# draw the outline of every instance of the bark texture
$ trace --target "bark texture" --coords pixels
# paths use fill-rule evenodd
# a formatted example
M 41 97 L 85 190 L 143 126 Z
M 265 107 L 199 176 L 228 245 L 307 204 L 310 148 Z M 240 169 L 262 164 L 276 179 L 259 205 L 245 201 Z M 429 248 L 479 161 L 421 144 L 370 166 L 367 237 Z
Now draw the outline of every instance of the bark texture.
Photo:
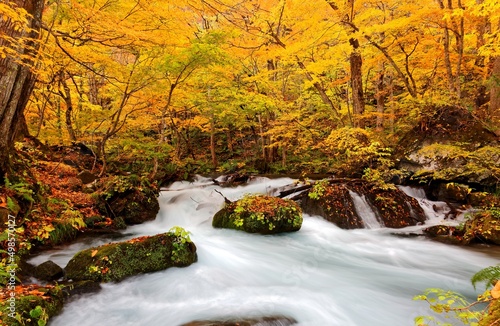
M 18 127 L 30 95 L 33 89 L 35 81 L 34 68 L 35 63 L 34 60 L 38 46 L 38 38 L 41 24 L 44 1 L 40 0 L 15 0 L 9 3 L 13 8 L 21 8 L 30 14 L 26 27 L 21 29 L 17 28 L 16 22 L 9 19 L 4 19 L 0 20 L 0 29 L 6 37 L 0 37 L 0 48 L 9 50 L 9 55 L 0 59 L 0 182 L 3 182 L 3 177 L 9 172 L 10 166 L 10 155 Z

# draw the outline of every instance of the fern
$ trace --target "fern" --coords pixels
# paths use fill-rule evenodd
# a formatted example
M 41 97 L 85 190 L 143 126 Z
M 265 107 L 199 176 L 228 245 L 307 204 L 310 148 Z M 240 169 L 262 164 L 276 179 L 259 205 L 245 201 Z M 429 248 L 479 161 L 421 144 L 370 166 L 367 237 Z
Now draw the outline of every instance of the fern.
M 485 282 L 486 284 L 486 288 L 487 288 L 494 285 L 498 279 L 499 281 L 500 279 L 500 265 L 495 265 L 497 266 L 492 266 L 485 268 L 481 270 L 472 276 L 471 281 L 475 289 L 477 283 Z

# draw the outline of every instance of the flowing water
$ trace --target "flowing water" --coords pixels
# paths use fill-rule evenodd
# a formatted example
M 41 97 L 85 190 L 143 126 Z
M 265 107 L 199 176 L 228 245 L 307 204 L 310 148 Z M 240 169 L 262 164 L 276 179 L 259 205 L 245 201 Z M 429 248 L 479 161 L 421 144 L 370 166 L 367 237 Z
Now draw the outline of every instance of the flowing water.
M 357 215 L 362 218 L 364 225 L 367 229 L 378 228 L 382 227 L 382 225 L 379 221 L 374 210 L 370 206 L 367 201 L 364 195 L 361 196 L 355 192 L 349 190 L 349 193 L 354 203 Z
M 218 189 L 229 199 L 235 200 L 247 193 L 270 193 L 274 187 L 285 185 L 294 181 L 286 178 L 271 180 L 262 177 L 238 188 L 216 188 L 208 179 L 199 178 L 195 183 L 176 182 L 159 196 L 161 208 L 155 221 L 131 227 L 126 230 L 126 238 L 167 232 L 172 226 L 181 226 L 190 231 L 198 250 L 198 262 L 186 268 L 173 268 L 163 271 L 129 278 L 118 284 L 105 284 L 99 293 L 80 296 L 65 306 L 62 314 L 51 320 L 50 326 L 96 326 L 149 325 L 176 326 L 193 320 L 276 315 L 285 315 L 295 318 L 300 326 L 343 325 L 397 326 L 412 325 L 415 316 L 430 314 L 426 304 L 411 298 L 430 287 L 439 287 L 460 292 L 473 298 L 477 295 L 469 281 L 471 275 L 482 268 L 498 263 L 498 254 L 486 254 L 480 251 L 437 243 L 421 238 L 404 238 L 393 235 L 384 228 L 343 230 L 317 217 L 305 215 L 301 230 L 294 233 L 264 236 L 237 231 L 211 228 L 211 217 L 223 204 L 223 198 L 213 190 Z M 64 266 L 75 253 L 82 248 L 103 243 L 106 239 L 96 239 L 90 242 L 75 244 L 60 251 L 51 251 L 33 259 L 34 264 L 51 259 Z M 432 216 L 434 222 L 440 216 Z

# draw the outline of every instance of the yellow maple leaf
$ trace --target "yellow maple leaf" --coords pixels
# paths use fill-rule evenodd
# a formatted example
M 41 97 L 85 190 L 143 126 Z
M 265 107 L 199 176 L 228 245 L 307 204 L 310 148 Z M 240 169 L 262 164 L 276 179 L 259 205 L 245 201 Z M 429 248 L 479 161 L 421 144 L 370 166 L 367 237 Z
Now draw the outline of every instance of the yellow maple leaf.
M 94 250 L 92 250 L 91 255 L 91 257 L 93 257 L 97 254 L 98 250 L 96 249 Z

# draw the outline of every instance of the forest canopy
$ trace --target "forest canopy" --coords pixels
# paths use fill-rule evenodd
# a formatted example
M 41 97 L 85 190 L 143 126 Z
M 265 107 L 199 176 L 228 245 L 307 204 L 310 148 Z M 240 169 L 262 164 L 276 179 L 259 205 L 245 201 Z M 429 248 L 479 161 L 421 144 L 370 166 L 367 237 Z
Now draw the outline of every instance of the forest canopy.
M 85 143 L 103 163 L 102 172 L 106 170 L 109 155 L 137 165 L 154 175 L 160 163 L 188 164 L 195 161 L 203 161 L 206 171 L 229 166 L 234 157 L 244 162 L 259 159 L 279 170 L 288 166 L 314 164 L 316 172 L 328 171 L 330 163 L 324 163 L 324 155 L 331 156 L 332 139 L 344 128 L 357 127 L 369 143 L 377 142 L 376 151 L 384 151 L 384 144 L 392 144 L 411 128 L 422 115 L 432 115 L 434 108 L 441 105 L 458 106 L 469 112 L 492 132 L 500 133 L 499 73 L 500 69 L 500 5 L 494 0 L 378 1 L 255 1 L 210 0 L 150 1 L 135 0 L 57 1 L 46 2 L 36 37 L 29 38 L 31 14 L 14 1 L 0 4 L 0 17 L 15 31 L 26 30 L 17 37 L 1 34 L 0 54 L 4 61 L 16 58 L 37 77 L 29 101 L 21 104 L 28 129 L 23 131 L 49 144 Z

